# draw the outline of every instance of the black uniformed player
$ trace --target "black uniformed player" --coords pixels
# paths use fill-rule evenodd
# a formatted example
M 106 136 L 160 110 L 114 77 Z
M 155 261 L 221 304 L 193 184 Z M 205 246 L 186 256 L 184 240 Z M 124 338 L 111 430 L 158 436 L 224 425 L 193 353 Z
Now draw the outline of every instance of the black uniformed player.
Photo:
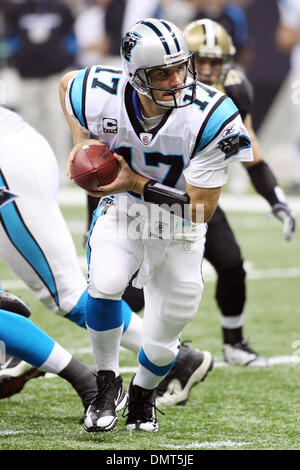
M 184 34 L 189 46 L 190 51 L 193 52 L 199 81 L 219 89 L 225 93 L 234 101 L 240 113 L 251 139 L 254 158 L 252 162 L 243 163 L 257 192 L 267 200 L 271 207 L 273 215 L 283 222 L 283 232 L 286 240 L 291 240 L 295 231 L 295 221 L 287 204 L 284 194 L 270 168 L 264 160 L 252 126 L 252 121 L 250 112 L 253 99 L 252 86 L 246 77 L 232 62 L 235 51 L 231 38 L 221 25 L 209 19 L 202 19 L 193 22 L 186 26 Z M 225 360 L 230 363 L 246 365 L 264 363 L 266 360 L 253 351 L 246 343 L 243 336 L 243 311 L 246 298 L 245 277 L 245 272 L 239 246 L 229 225 L 223 210 L 219 206 L 208 225 L 205 256 L 217 271 L 218 277 L 216 291 L 216 299 L 221 312 L 221 324 L 223 329 L 224 353 Z

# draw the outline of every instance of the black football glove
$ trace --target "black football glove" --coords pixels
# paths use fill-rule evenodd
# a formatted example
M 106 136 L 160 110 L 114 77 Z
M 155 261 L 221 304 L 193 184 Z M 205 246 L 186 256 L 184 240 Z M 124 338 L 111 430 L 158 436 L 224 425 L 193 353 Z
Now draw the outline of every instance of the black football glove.
M 283 233 L 285 240 L 290 241 L 291 241 L 294 236 L 296 229 L 296 221 L 292 214 L 291 210 L 290 209 L 287 204 L 283 203 L 277 203 L 272 206 L 272 215 L 276 217 L 278 219 L 283 223 Z

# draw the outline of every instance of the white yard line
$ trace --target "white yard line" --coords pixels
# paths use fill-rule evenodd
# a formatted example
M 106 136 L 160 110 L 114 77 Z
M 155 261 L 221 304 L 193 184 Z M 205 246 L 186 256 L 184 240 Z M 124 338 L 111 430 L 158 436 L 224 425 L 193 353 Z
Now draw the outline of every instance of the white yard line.
M 295 355 L 293 356 L 282 356 L 272 357 L 268 358 L 269 364 L 268 366 L 257 366 L 259 365 L 248 366 L 248 368 L 259 367 L 271 367 L 275 365 L 294 365 L 300 363 L 300 356 Z M 214 364 L 214 368 L 229 367 L 236 367 L 229 364 L 221 360 L 215 360 Z M 138 367 L 120 367 L 120 373 L 136 373 Z M 54 378 L 57 376 L 51 373 L 46 373 L 45 378 Z M 80 349 L 77 350 L 75 349 L 71 351 L 74 354 L 78 354 L 83 351 Z M 84 348 L 86 353 L 92 354 L 91 348 Z
M 272 279 L 277 279 L 300 278 L 300 267 L 278 268 L 254 269 L 246 264 L 247 276 L 247 280 Z M 2 280 L 1 284 L 2 284 L 3 289 L 10 290 L 18 289 L 22 290 L 28 288 L 24 282 L 16 279 L 10 280 Z M 216 275 L 213 269 L 209 264 L 203 263 L 203 276 L 205 282 L 210 282 L 215 281 Z M 86 269 L 86 262 L 84 257 L 80 260 L 83 269 Z

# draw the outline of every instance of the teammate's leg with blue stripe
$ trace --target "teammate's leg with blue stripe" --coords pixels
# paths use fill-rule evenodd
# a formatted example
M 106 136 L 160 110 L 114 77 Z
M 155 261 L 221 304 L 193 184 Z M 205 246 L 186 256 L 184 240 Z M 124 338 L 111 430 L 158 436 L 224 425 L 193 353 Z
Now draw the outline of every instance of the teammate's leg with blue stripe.
M 70 362 L 72 356 L 59 345 L 49 336 L 28 319 L 20 315 L 0 309 L 0 337 L 3 342 L 8 353 L 21 359 L 47 372 L 58 373 Z
M 0 337 L 2 349 L 4 348 L 7 353 L 28 363 L 45 372 L 55 373 L 70 383 L 81 399 L 85 409 L 97 389 L 96 378 L 92 370 L 86 365 L 74 357 L 53 339 L 27 318 L 21 315 L 6 310 L 0 309 Z M 3 373 L 9 377 L 9 369 L 4 369 Z M 13 381 L 15 377 L 11 376 L 8 380 Z M 21 390 L 17 389 L 12 394 Z M 0 398 L 4 398 L 2 397 L 0 388 Z M 3 384 L 3 379 L 0 385 Z

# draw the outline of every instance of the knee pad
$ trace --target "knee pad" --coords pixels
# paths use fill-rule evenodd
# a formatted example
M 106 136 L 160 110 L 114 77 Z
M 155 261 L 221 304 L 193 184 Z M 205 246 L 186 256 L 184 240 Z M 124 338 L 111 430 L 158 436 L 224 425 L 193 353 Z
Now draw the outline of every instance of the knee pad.
M 108 298 L 115 299 L 120 299 L 129 281 L 128 276 L 126 273 L 117 272 L 113 273 L 105 274 L 100 270 L 100 272 L 95 274 L 94 278 L 90 279 L 89 286 L 89 292 L 96 297 Z
M 219 307 L 223 315 L 231 316 L 240 315 L 243 311 L 246 298 L 246 286 L 245 281 L 246 273 L 243 266 L 243 262 L 232 267 L 219 272 L 218 277 L 216 291 L 216 299 Z

